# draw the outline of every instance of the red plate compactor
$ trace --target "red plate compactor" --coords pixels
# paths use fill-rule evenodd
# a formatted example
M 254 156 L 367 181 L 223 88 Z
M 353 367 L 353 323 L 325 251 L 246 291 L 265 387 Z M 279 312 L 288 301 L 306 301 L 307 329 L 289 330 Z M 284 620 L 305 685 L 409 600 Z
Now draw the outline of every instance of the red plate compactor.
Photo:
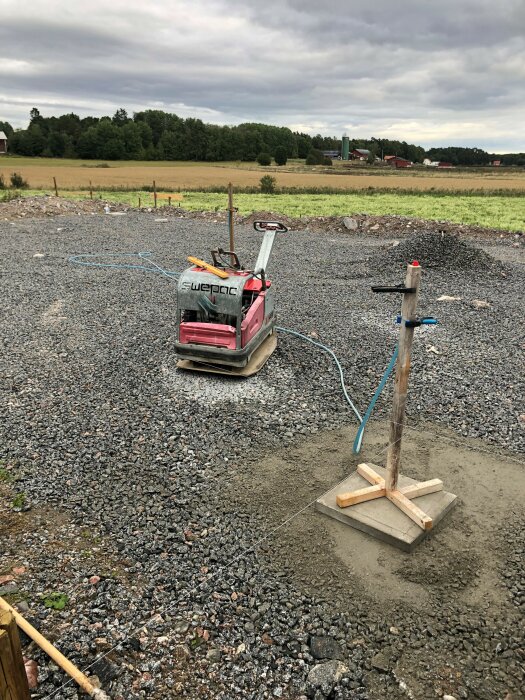
M 234 251 L 212 250 L 213 265 L 193 257 L 187 258 L 194 265 L 182 273 L 178 282 L 177 334 L 176 348 L 178 368 L 248 377 L 259 371 L 276 347 L 274 295 L 274 287 L 266 275 L 268 264 L 276 234 L 289 230 L 279 222 L 256 221 L 253 228 L 264 235 L 258 257 L 253 270 L 243 269 Z

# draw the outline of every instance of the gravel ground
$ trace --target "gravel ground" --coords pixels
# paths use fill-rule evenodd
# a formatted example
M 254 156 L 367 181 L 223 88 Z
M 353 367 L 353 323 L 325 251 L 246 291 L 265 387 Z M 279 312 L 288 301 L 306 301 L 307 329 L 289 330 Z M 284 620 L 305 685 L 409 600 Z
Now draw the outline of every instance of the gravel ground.
M 307 437 L 353 424 L 328 357 L 291 337 L 280 337 L 278 350 L 258 376 L 238 384 L 228 379 L 178 373 L 172 348 L 177 288 L 163 276 L 138 272 L 73 266 L 67 257 L 79 253 L 152 250 L 156 261 L 171 270 L 183 269 L 188 254 L 206 257 L 207 250 L 228 240 L 225 226 L 170 215 L 169 221 L 155 221 L 155 214 L 130 212 L 123 216 L 88 215 L 0 222 L 3 243 L 2 278 L 3 297 L 0 426 L 3 548 L 0 589 L 82 669 L 107 652 L 90 670 L 114 698 L 320 698 L 441 697 L 448 692 L 459 698 L 523 698 L 524 641 L 517 621 L 524 608 L 522 513 L 512 513 L 498 553 L 506 600 L 488 613 L 474 604 L 459 610 L 450 587 L 426 612 L 405 606 L 402 626 L 393 627 L 392 616 L 370 606 L 366 592 L 356 590 L 347 614 L 334 608 L 329 590 L 314 594 L 271 555 L 288 525 L 273 533 L 243 499 L 237 508 L 225 496 L 237 471 L 277 449 L 292 449 Z M 433 250 L 425 237 L 426 261 L 419 312 L 439 317 L 440 325 L 417 330 L 408 411 L 409 421 L 429 421 L 461 439 L 479 438 L 487 448 L 522 459 L 525 446 L 523 339 L 523 265 L 506 260 L 486 268 L 486 258 L 465 244 L 451 260 L 438 240 Z M 397 284 L 404 280 L 393 240 L 385 241 L 361 228 L 356 231 L 298 231 L 277 239 L 271 270 L 278 294 L 279 324 L 317 337 L 335 351 L 344 366 L 351 395 L 363 410 L 381 376 L 396 341 L 396 302 L 391 295 L 372 295 L 370 284 Z M 40 663 L 39 684 L 32 697 L 78 698 L 75 686 L 61 687 L 65 677 L 31 645 L 25 652 Z M 237 228 L 238 254 L 246 262 L 255 260 L 259 239 L 248 226 Z M 421 651 L 421 659 L 400 678 L 388 661 L 407 646 Z M 53 591 L 69 596 L 61 612 L 43 605 Z M 462 677 L 453 677 L 448 661 L 466 659 Z M 389 392 L 378 405 L 378 416 L 386 416 Z M 15 513 L 10 505 L 16 493 L 24 494 Z M 312 550 L 312 575 L 316 567 L 316 552 Z M 419 695 L 409 690 L 412 676 Z M 410 227 L 424 234 L 421 222 Z

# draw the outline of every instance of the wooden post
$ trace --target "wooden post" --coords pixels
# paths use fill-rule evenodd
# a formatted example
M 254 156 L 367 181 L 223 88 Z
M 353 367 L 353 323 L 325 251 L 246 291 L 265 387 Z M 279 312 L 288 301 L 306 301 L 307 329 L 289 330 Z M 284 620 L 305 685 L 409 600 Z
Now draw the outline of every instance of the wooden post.
M 233 203 L 233 187 L 231 181 L 228 185 L 228 200 L 229 222 L 229 249 L 232 254 L 235 250 L 234 243 L 234 223 L 233 216 L 234 212 Z M 232 265 L 234 261 L 232 256 Z
M 153 184 L 154 203 L 154 207 L 156 210 L 157 206 L 157 198 L 156 183 L 154 179 Z
M 5 612 L 9 613 L 14 620 L 15 624 L 15 631 L 17 625 L 58 665 L 90 696 L 98 700 L 109 700 L 107 694 L 101 689 L 94 686 L 89 678 L 76 667 L 70 661 L 11 606 L 5 600 L 0 597 L 0 658 L 3 662 L 1 641 L 3 629 L 1 621 Z M 24 695 L 18 695 L 0 694 L 1 700 L 30 700 L 29 691 Z M 2 668 L 0 665 L 0 679 L 1 677 Z
M 11 700 L 30 700 L 30 695 L 17 626 L 13 615 L 9 612 L 0 611 L 0 698 Z
M 141 198 L 139 195 L 138 200 L 138 207 L 140 210 L 141 206 Z
M 171 207 L 171 196 L 168 196 L 168 206 Z
M 55 196 L 58 197 L 58 191 L 56 179 L 57 178 L 53 177 L 55 192 Z
M 90 187 L 90 198 L 92 201 L 93 197 L 93 192 L 92 183 L 90 179 L 89 183 Z
M 415 315 L 418 299 L 421 276 L 421 268 L 418 263 L 408 264 L 405 284 L 405 288 L 416 288 L 415 293 L 404 293 L 402 302 L 400 332 L 394 389 L 394 393 L 389 436 L 389 446 L 386 467 L 386 492 L 397 490 L 401 447 L 401 441 L 405 419 L 405 410 L 406 404 L 414 328 L 406 328 L 405 320 L 415 320 Z

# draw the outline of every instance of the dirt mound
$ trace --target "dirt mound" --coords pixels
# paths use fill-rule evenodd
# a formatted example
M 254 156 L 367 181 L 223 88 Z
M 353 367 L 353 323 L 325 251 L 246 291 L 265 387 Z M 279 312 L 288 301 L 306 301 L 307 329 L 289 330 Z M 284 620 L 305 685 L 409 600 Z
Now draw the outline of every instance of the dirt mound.
M 24 196 L 0 203 L 0 219 L 13 220 L 26 218 L 41 218 L 54 217 L 60 215 L 78 215 L 96 213 L 104 213 L 108 205 L 111 212 L 126 211 L 130 208 L 123 204 L 97 199 L 80 199 L 76 200 L 48 195 L 43 196 Z
M 397 246 L 388 248 L 387 253 L 383 252 L 381 256 L 383 263 L 390 265 L 395 264 L 404 264 L 416 259 L 425 269 L 441 269 L 469 271 L 502 272 L 502 264 L 480 249 L 460 239 L 455 235 L 445 232 L 424 231 L 410 236 L 402 240 Z
M 288 228 L 292 230 L 305 229 L 305 222 L 298 219 L 286 216 L 286 215 L 273 212 L 263 211 L 258 211 L 244 217 L 243 216 L 240 222 L 245 225 L 252 225 L 254 221 L 277 221 L 282 223 Z

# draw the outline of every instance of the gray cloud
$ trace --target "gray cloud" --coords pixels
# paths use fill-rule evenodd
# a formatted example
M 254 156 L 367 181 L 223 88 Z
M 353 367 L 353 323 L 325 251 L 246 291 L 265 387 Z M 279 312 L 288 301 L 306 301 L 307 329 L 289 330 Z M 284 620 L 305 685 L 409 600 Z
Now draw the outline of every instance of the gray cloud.
M 326 134 L 393 137 L 428 145 L 478 145 L 495 150 L 525 150 L 525 144 L 515 125 L 522 122 L 525 108 L 525 4 L 520 0 L 442 0 L 438 3 L 425 3 L 418 0 L 332 0 L 321 7 L 316 0 L 244 0 L 159 0 L 153 5 L 137 0 L 90 1 L 89 6 L 74 2 L 33 0 L 29 8 L 10 0 L 4 0 L 0 28 L 0 119 L 25 127 L 30 107 L 37 105 L 45 116 L 71 110 L 83 115 L 113 113 L 120 105 L 131 111 L 154 107 L 218 123 L 263 121 Z

